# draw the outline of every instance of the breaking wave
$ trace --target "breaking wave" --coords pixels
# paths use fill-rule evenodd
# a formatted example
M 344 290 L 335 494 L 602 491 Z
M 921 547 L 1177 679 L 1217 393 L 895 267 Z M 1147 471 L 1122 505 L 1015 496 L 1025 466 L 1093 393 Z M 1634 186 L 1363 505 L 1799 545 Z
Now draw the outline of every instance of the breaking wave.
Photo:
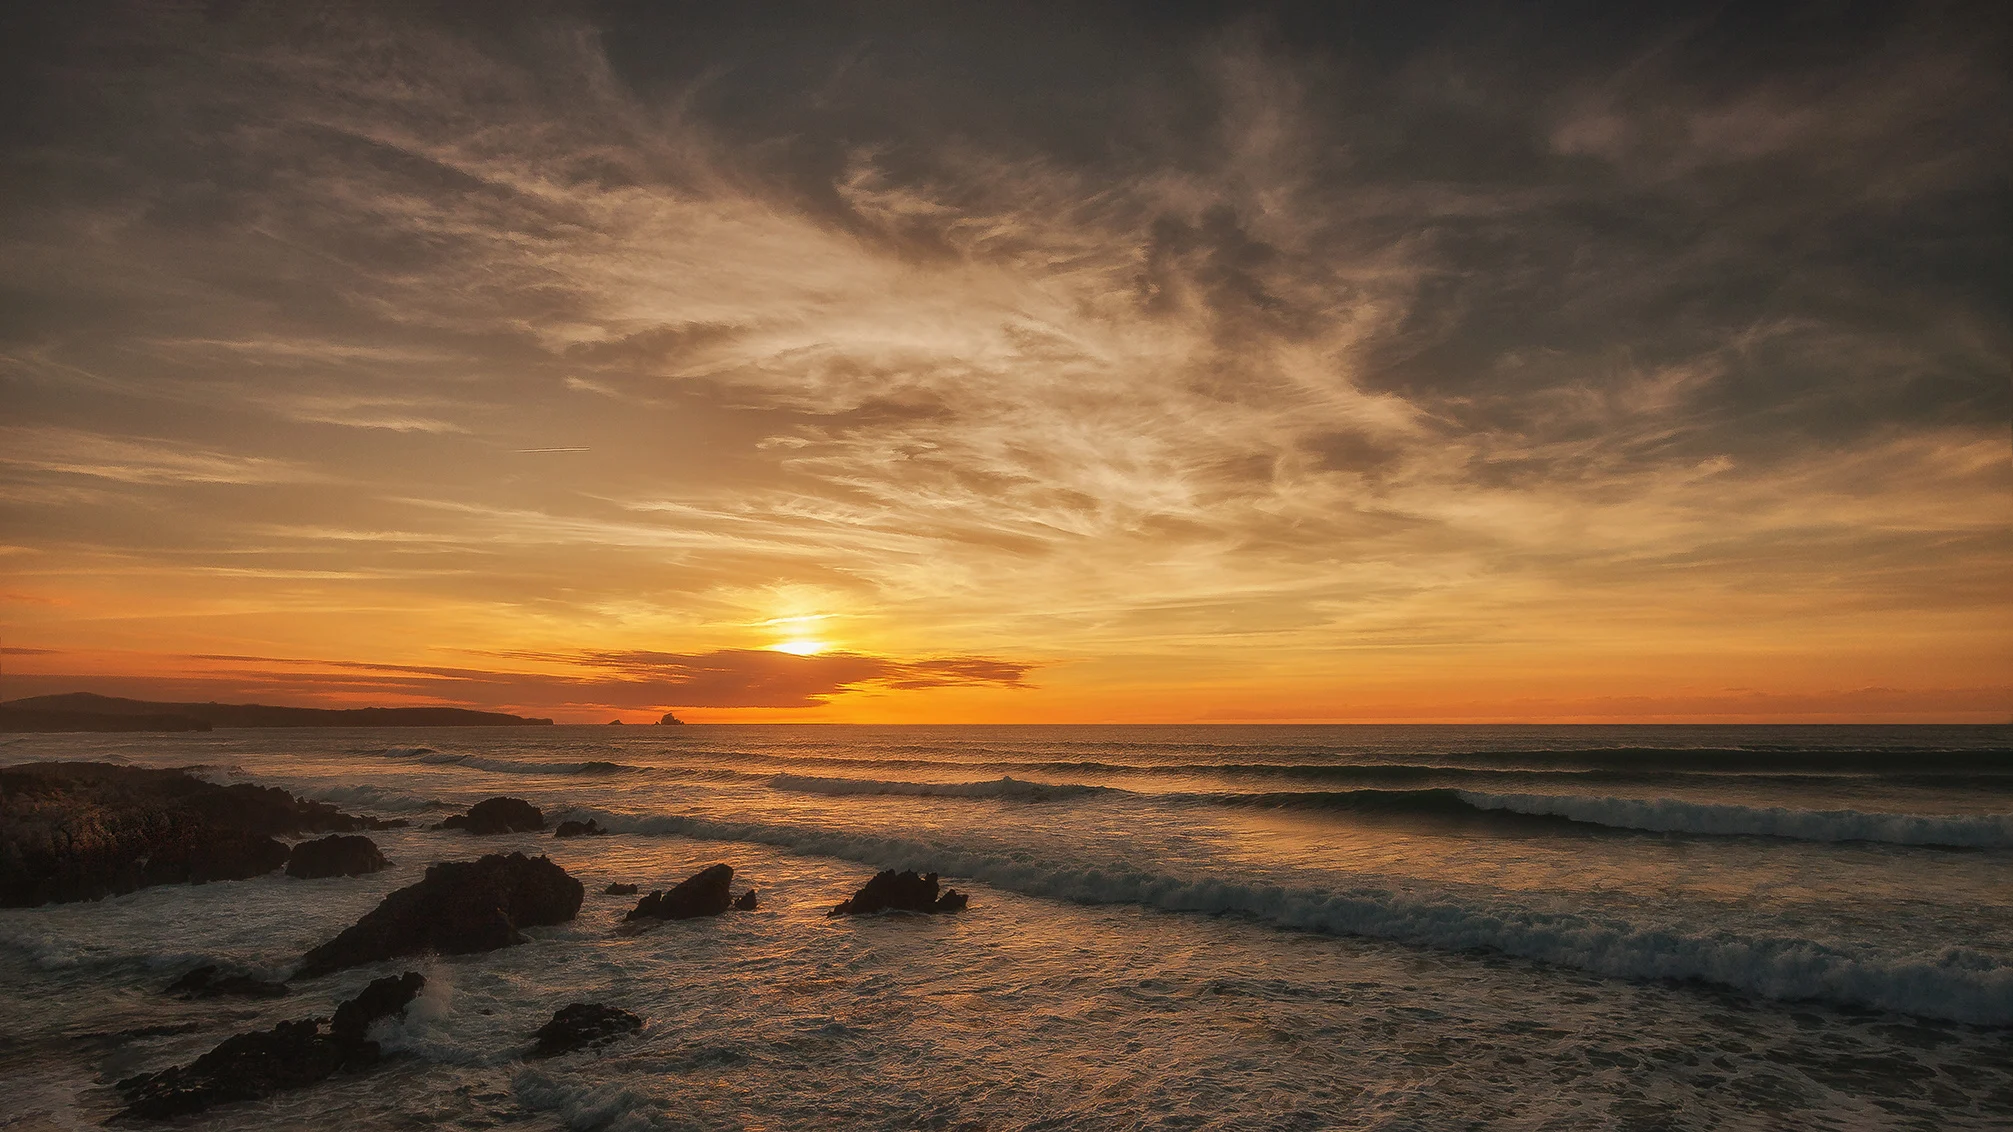
M 770 787 L 780 790 L 831 795 L 893 795 L 974 798 L 1004 798 L 1032 801 L 1043 801 L 1124 792 L 1094 785 L 1041 783 L 1015 779 L 1009 776 L 994 780 L 952 783 L 936 783 L 845 778 L 829 778 L 779 774 L 769 780 Z
M 637 816 L 603 812 L 595 817 L 616 831 L 752 842 L 884 867 L 905 867 L 968 878 L 1023 895 L 1086 904 L 1128 903 L 1175 912 L 1240 915 L 1281 927 L 1338 935 L 1361 936 L 1454 951 L 1492 951 L 1621 978 L 1696 980 L 1779 1000 L 1816 1000 L 1977 1024 L 2013 1025 L 2013 966 L 1966 948 L 1949 948 L 1933 955 L 1889 956 L 1849 951 L 1806 939 L 1689 931 L 1675 926 L 1641 926 L 1616 918 L 1534 910 L 1504 901 L 1397 892 L 1376 888 L 1334 891 L 1051 862 L 905 839 L 776 824 L 722 821 L 671 815 Z
M 1560 818 L 1618 828 L 1702 835 L 1767 836 L 1820 842 L 1867 841 L 1906 845 L 1976 848 L 2013 848 L 2013 814 L 1957 815 L 1924 815 L 1858 812 L 1853 810 L 1817 811 L 1653 799 L 1515 794 L 1457 793 L 1464 802 L 1479 809 Z
M 998 779 L 947 783 L 777 774 L 767 781 L 773 789 L 825 795 L 883 795 L 955 798 L 992 798 L 1037 802 L 1101 797 L 1117 801 L 1151 799 L 1158 802 L 1317 810 L 1360 814 L 1543 822 L 1554 826 L 1569 822 L 1615 830 L 1706 836 L 1762 836 L 1821 842 L 1861 841 L 1941 848 L 2013 848 L 2013 814 L 1927 815 L 1804 810 L 1604 796 L 1487 793 L 1450 789 L 1179 793 L 1150 795 L 1106 786 L 1033 782 L 1005 776 Z
M 382 753 L 387 757 L 409 759 L 431 765 L 454 765 L 496 773 L 533 774 L 614 774 L 634 772 L 643 769 L 632 765 L 603 760 L 565 761 L 532 761 L 494 758 L 465 753 L 443 752 L 424 747 L 390 748 Z

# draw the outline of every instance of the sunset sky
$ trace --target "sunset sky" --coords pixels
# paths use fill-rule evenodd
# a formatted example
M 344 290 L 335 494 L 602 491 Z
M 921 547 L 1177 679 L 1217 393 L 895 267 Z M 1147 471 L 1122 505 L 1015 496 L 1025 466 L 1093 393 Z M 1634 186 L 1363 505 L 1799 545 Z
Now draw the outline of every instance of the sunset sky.
M 57 691 L 324 705 L 449 703 L 560 718 L 918 722 L 1945 720 L 2013 719 L 2013 418 L 2007 20 L 1982 6 L 1563 5 L 1023 6 L 451 5 L 273 5 L 44 5 L 0 30 L 0 613 L 6 698 Z

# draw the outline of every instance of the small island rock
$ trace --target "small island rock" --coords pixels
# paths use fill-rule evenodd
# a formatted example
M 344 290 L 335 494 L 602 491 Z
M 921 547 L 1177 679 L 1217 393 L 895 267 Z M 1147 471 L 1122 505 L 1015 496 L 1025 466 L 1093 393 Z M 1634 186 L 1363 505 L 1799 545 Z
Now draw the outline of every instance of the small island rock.
M 584 897 L 584 886 L 547 858 L 513 853 L 487 855 L 476 861 L 434 864 L 419 882 L 393 892 L 354 925 L 306 954 L 298 976 L 309 977 L 388 958 L 425 953 L 464 954 L 491 950 L 524 942 L 519 928 L 560 923 L 575 918 Z
M 452 816 L 431 828 L 436 830 L 461 829 L 473 834 L 488 835 L 518 832 L 538 832 L 545 828 L 544 816 L 539 809 L 520 799 L 505 797 L 495 797 L 476 804 L 466 814 Z
M 604 894 L 617 896 L 634 895 L 638 892 L 638 886 L 634 884 L 611 883 L 604 889 Z
M 556 1012 L 551 1020 L 536 1032 L 536 1042 L 531 1055 L 535 1057 L 550 1057 L 603 1043 L 641 1030 L 644 1021 L 638 1016 L 625 1010 L 601 1004 L 572 1003 Z
M 851 898 L 834 907 L 827 915 L 867 914 L 891 910 L 931 913 L 949 913 L 963 911 L 968 903 L 968 895 L 946 889 L 939 896 L 939 876 L 935 873 L 920 875 L 912 871 L 885 870 L 874 877 Z
M 384 869 L 388 864 L 373 840 L 360 835 L 333 834 L 321 839 L 301 842 L 293 846 L 286 865 L 286 875 L 306 879 L 365 875 Z
M 737 905 L 730 889 L 734 869 L 726 864 L 715 864 L 681 882 L 670 891 L 654 891 L 640 900 L 638 904 L 624 919 L 631 921 L 648 918 L 661 919 L 684 919 L 721 914 Z
M 571 838 L 583 836 L 607 835 L 610 831 L 598 825 L 597 821 L 591 819 L 585 822 L 574 820 L 562 821 L 555 829 L 554 838 Z

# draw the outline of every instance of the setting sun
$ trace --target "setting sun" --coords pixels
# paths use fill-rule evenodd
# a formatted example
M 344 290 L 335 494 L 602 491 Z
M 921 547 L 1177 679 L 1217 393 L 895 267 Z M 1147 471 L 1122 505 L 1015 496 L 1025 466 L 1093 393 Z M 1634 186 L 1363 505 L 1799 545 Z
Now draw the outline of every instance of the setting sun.
M 800 656 L 816 656 L 828 650 L 829 642 L 807 639 L 792 639 L 771 646 L 772 650 Z

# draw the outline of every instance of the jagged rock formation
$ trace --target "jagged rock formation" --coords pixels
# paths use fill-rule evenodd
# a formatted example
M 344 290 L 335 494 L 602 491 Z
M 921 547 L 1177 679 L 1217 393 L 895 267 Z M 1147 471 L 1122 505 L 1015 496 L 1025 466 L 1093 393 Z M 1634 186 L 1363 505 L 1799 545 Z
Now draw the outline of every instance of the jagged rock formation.
M 242 879 L 267 873 L 287 863 L 289 849 L 275 837 L 384 827 L 393 824 L 346 814 L 326 804 L 298 799 L 282 790 L 248 784 L 218 785 L 181 772 L 86 762 L 46 762 L 0 768 L 0 908 L 94 899 L 153 885 Z
M 330 1022 L 331 1036 L 339 1040 L 361 1041 L 371 1024 L 380 1018 L 400 1014 L 426 983 L 418 973 L 408 972 L 403 975 L 375 980 L 354 998 L 339 1005 Z
M 643 919 L 684 919 L 722 914 L 730 908 L 739 906 L 731 892 L 732 866 L 716 864 L 701 871 L 668 891 L 654 891 L 641 899 L 637 905 L 624 919 L 631 921 Z M 740 897 L 752 908 L 753 890 Z
M 307 1086 L 342 1072 L 356 1072 L 373 1066 L 382 1058 L 378 1045 L 363 1036 L 376 1019 L 402 1013 L 424 984 L 422 976 L 410 972 L 374 981 L 357 997 L 339 1005 L 328 1033 L 321 1033 L 323 1019 L 313 1018 L 280 1023 L 272 1029 L 234 1035 L 192 1063 L 129 1078 L 116 1085 L 128 1103 L 118 1118 L 165 1120 L 196 1113 L 217 1104 L 258 1099 L 280 1091 Z
M 426 953 L 463 954 L 491 950 L 523 942 L 520 928 L 561 923 L 575 918 L 584 897 L 583 885 L 546 857 L 529 858 L 521 853 L 487 855 L 476 861 L 434 864 L 420 882 L 392 892 L 374 909 L 336 937 L 308 952 L 297 975 L 308 978 L 381 959 Z
M 431 828 L 435 830 L 461 829 L 473 834 L 486 835 L 519 832 L 536 832 L 545 829 L 544 817 L 539 809 L 520 799 L 505 797 L 495 797 L 476 804 L 465 814 L 452 816 Z
M 644 1021 L 633 1013 L 603 1004 L 573 1003 L 556 1012 L 551 1020 L 536 1032 L 536 1043 L 531 1053 L 533 1057 L 549 1057 L 604 1043 L 641 1030 Z
M 389 864 L 372 840 L 364 836 L 335 834 L 317 840 L 300 842 L 292 847 L 286 865 L 286 874 L 291 877 L 306 879 L 364 875 L 382 870 Z
M 963 912 L 968 902 L 968 895 L 946 889 L 939 896 L 939 876 L 935 873 L 920 875 L 912 871 L 885 870 L 874 877 L 852 897 L 833 908 L 827 915 L 864 914 L 893 910 L 933 913 Z

